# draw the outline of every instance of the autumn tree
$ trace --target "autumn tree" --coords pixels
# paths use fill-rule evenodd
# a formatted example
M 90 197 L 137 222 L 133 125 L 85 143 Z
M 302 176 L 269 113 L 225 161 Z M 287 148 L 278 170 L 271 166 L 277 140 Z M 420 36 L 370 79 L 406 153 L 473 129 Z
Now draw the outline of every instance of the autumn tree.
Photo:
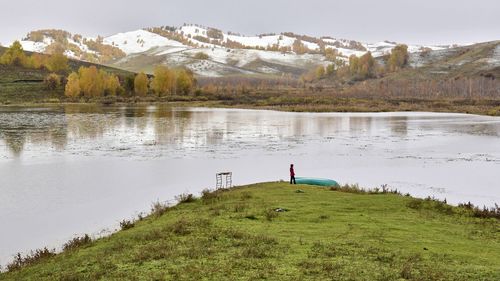
M 48 90 L 54 90 L 61 85 L 61 80 L 60 76 L 54 73 L 51 73 L 44 78 L 44 84 Z
M 325 74 L 325 67 L 323 66 L 318 66 L 316 69 L 316 78 L 319 79 L 323 78 L 323 77 Z
M 68 80 L 67 83 L 65 87 L 65 94 L 66 96 L 74 98 L 79 96 L 81 91 L 80 88 L 80 81 L 79 76 L 77 73 L 73 72 L 68 76 Z
M 299 39 L 296 39 L 293 44 L 292 47 L 293 52 L 295 52 L 297 54 L 304 54 L 308 52 L 309 52 L 309 50 L 305 44 Z
M 324 50 L 324 54 L 327 60 L 332 61 L 332 62 L 336 60 L 339 54 L 337 49 L 329 48 L 327 48 Z
M 362 80 L 375 77 L 377 75 L 376 71 L 377 67 L 375 60 L 371 54 L 371 52 L 367 52 L 362 56 L 358 58 L 358 57 L 352 54 L 349 58 L 349 72 L 352 78 Z
M 403 44 L 394 47 L 391 52 L 390 56 L 387 62 L 387 65 L 389 69 L 389 71 L 395 71 L 399 70 L 404 67 L 408 64 L 409 55 L 408 54 L 408 46 Z
M 38 53 L 34 53 L 28 58 L 30 66 L 35 69 L 39 69 L 43 67 L 46 67 L 48 57 L 45 55 Z
M 100 75 L 104 75 L 103 79 L 105 82 L 105 95 L 108 95 L 115 96 L 119 90 L 124 91 L 121 88 L 120 82 L 117 76 L 116 75 L 104 73 Z
M 359 65 L 359 58 L 355 55 L 354 54 L 349 57 L 349 70 L 351 75 L 353 76 L 357 74 L 358 73 Z
M 330 76 L 331 75 L 335 74 L 336 68 L 334 64 L 330 64 L 326 67 L 325 71 L 326 75 Z
M 189 94 L 191 91 L 194 85 L 194 77 L 193 73 L 189 70 L 185 69 L 181 69 L 177 71 L 177 79 L 176 81 L 177 85 L 176 87 L 178 91 L 182 94 Z
M 175 93 L 175 73 L 166 66 L 157 66 L 154 71 L 154 77 L 151 85 L 154 92 L 161 96 L 163 95 Z
M 80 85 L 80 89 L 84 96 L 89 97 L 96 97 L 100 95 L 103 91 L 104 87 L 103 82 L 99 74 L 99 72 L 95 66 L 91 66 L 87 68 L 85 67 L 80 67 L 79 72 L 78 70 Z
M 21 44 L 19 41 L 15 41 L 4 53 L 0 58 L 0 63 L 3 64 L 7 65 L 26 66 L 27 64 L 27 58 L 26 54 L 25 54 Z
M 61 52 L 57 53 L 50 56 L 47 61 L 46 64 L 47 69 L 53 72 L 61 73 L 67 71 L 69 68 L 68 62 L 68 58 Z
M 135 76 L 134 83 L 134 90 L 136 94 L 140 96 L 144 96 L 147 94 L 148 90 L 148 79 L 147 75 L 142 72 Z
M 358 75 L 363 79 L 372 78 L 376 76 L 376 64 L 375 60 L 372 55 L 371 52 L 367 52 L 367 53 L 360 57 L 359 60 L 359 64 Z

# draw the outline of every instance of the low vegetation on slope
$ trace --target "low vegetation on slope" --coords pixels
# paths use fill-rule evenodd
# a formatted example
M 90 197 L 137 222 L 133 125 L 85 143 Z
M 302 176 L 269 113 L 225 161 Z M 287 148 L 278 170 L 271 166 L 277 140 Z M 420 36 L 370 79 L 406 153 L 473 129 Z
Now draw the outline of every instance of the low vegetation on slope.
M 264 280 L 500 280 L 500 221 L 495 218 L 476 218 L 482 214 L 463 207 L 453 207 L 434 200 L 422 200 L 390 193 L 364 193 L 353 187 L 331 189 L 276 182 L 251 185 L 232 189 L 228 191 L 204 192 L 201 199 L 181 195 L 179 205 L 170 208 L 155 204 L 151 215 L 134 222 L 122 221 L 122 230 L 108 237 L 92 241 L 87 237 L 74 240 L 67 244 L 63 253 L 54 256 L 47 251 L 40 251 L 38 259 L 29 261 L 23 266 L 11 265 L 11 271 L 0 275 L 0 280 Z

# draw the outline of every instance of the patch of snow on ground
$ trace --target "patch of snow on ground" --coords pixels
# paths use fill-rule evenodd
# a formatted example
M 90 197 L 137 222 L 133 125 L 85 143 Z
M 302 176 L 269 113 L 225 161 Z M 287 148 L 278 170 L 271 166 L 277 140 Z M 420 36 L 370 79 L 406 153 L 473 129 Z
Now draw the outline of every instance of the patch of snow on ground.
M 495 66 L 500 66 L 500 44 L 497 44 L 497 45 L 494 50 L 491 58 L 489 58 L 488 63 L 489 63 Z
M 134 31 L 121 33 L 104 38 L 103 43 L 114 46 L 119 48 L 127 54 L 138 53 L 144 52 L 154 47 L 170 46 L 175 47 L 185 47 L 183 44 L 177 41 L 171 40 L 157 34 L 153 33 L 143 30 L 138 30 Z
M 23 49 L 26 51 L 35 52 L 41 53 L 45 51 L 45 50 L 48 45 L 43 42 L 25 41 L 20 41 L 21 44 Z
M 206 32 L 207 34 L 207 29 L 193 25 L 185 25 L 176 31 L 177 33 L 181 33 L 186 37 L 189 35 L 191 35 L 191 37 L 198 36 L 207 37 Z

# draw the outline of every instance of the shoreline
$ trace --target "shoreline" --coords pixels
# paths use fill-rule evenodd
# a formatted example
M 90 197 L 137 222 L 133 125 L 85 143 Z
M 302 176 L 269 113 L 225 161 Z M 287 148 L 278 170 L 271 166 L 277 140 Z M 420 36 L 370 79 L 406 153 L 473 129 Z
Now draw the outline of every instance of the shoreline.
M 0 107 L 8 108 L 23 107 L 66 106 L 69 105 L 92 106 L 137 106 L 160 105 L 168 105 L 182 107 L 200 107 L 211 108 L 234 109 L 265 110 L 284 112 L 313 113 L 391 113 L 408 112 L 464 114 L 472 115 L 496 117 L 500 117 L 500 106 L 491 108 L 481 109 L 482 108 L 467 109 L 458 107 L 451 110 L 448 108 L 433 108 L 414 106 L 407 108 L 390 107 L 388 108 L 368 108 L 363 106 L 357 107 L 332 107 L 330 108 L 316 107 L 306 104 L 301 106 L 275 105 L 272 106 L 268 105 L 258 106 L 260 105 L 238 104 L 228 104 L 221 100 L 211 101 L 198 101 L 149 101 L 127 102 L 120 102 L 106 103 L 101 101 L 85 102 L 31 102 L 0 104 Z M 426 102 L 437 102 L 441 100 L 422 100 Z

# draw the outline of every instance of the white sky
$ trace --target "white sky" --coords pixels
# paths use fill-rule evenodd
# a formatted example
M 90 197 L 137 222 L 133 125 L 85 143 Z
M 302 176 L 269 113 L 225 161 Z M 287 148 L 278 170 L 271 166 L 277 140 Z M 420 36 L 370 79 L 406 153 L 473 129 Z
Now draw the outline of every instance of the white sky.
M 0 8 L 0 43 L 5 44 L 22 37 L 31 30 L 50 28 L 63 29 L 88 36 L 106 35 L 152 26 L 169 25 L 178 26 L 184 23 L 195 23 L 249 35 L 262 33 L 291 31 L 296 33 L 317 36 L 323 35 L 369 42 L 388 40 L 409 43 L 433 44 L 440 43 L 465 43 L 496 40 L 500 39 L 500 0 L 383 0 L 371 1 L 359 0 L 355 1 L 315 0 L 300 1 L 292 0 L 198 0 L 142 0 L 138 1 L 110 0 L 83 0 L 79 1 L 49 0 L 18 0 L 2 2 Z

